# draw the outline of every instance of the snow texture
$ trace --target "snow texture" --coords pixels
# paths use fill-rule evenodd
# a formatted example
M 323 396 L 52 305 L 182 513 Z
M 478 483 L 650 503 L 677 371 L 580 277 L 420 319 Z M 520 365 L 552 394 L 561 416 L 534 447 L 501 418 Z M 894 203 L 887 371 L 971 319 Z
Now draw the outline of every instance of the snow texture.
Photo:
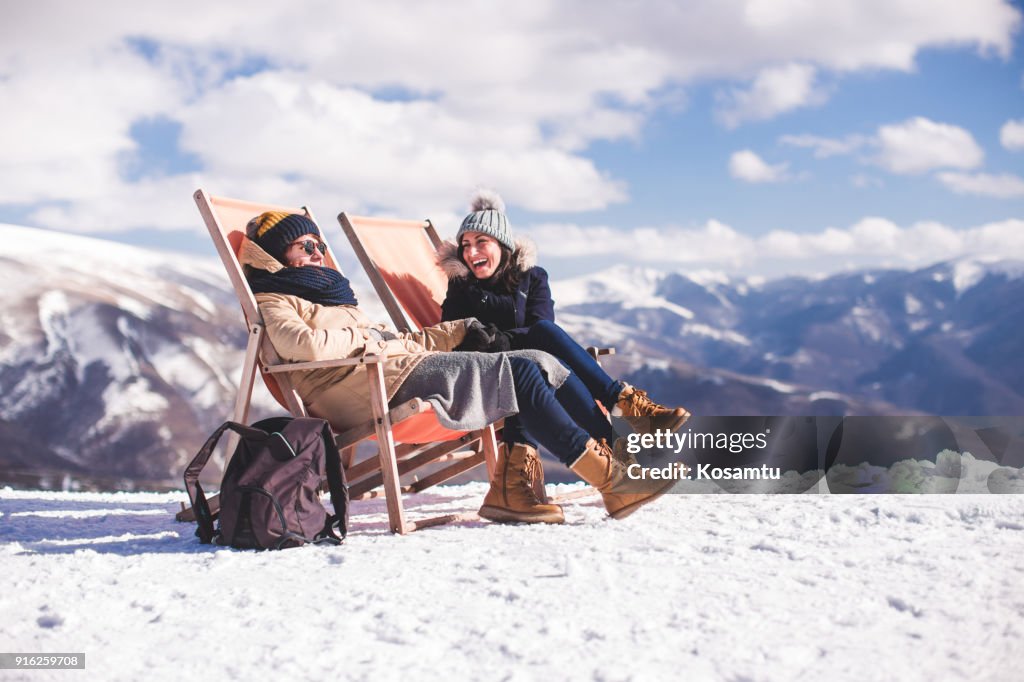
M 594 277 L 589 275 L 569 280 L 561 280 L 553 284 L 556 302 L 564 306 L 575 305 L 597 301 L 619 303 L 624 309 L 639 308 L 661 308 L 683 319 L 693 319 L 694 313 L 690 310 L 673 303 L 656 294 L 657 287 L 664 274 L 653 269 L 624 266 L 614 266 Z
M 0 638 L 6 651 L 86 653 L 87 679 L 124 680 L 234 679 L 505 680 L 1017 680 L 1024 641 L 1024 497 L 1014 495 L 669 495 L 623 521 L 610 521 L 595 496 L 569 503 L 564 526 L 501 526 L 475 520 L 398 537 L 388 534 L 383 501 L 355 502 L 347 545 L 258 553 L 199 545 L 191 524 L 177 524 L 171 516 L 182 494 L 106 494 L 26 492 L 0 489 L 0 563 L 6 582 L 0 596 Z M 414 516 L 476 508 L 486 488 L 481 484 L 442 488 L 409 499 Z M 67 679 L 71 672 L 7 670 L 3 680 Z
M 967 257 L 951 263 L 953 284 L 959 296 L 961 295 L 984 279 L 988 274 L 996 274 L 1008 280 L 1019 279 L 1024 276 L 1024 266 L 1018 261 L 1012 261 L 989 257 Z

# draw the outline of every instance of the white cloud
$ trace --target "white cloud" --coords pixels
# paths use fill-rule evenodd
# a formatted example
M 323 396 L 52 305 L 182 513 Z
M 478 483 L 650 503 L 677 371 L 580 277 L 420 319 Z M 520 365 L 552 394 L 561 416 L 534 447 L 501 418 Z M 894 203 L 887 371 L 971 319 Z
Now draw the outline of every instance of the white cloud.
M 956 193 L 989 196 L 999 198 L 1009 198 L 1024 197 L 1024 178 L 1010 174 L 995 175 L 982 173 L 972 174 L 953 172 L 943 172 L 936 175 L 941 183 Z
M 734 89 L 726 93 L 719 93 L 719 104 L 716 114 L 719 121 L 728 128 L 733 128 L 746 121 L 765 120 L 794 109 L 823 103 L 827 96 L 823 89 L 815 86 L 816 69 L 811 65 L 794 63 L 764 69 L 757 76 L 748 90 Z
M 731 177 L 752 183 L 770 183 L 781 182 L 790 178 L 787 172 L 788 165 L 784 163 L 773 165 L 768 164 L 754 152 L 750 150 L 742 150 L 732 154 L 729 161 L 729 169 Z
M 899 174 L 915 174 L 941 168 L 971 169 L 981 165 L 985 154 L 967 130 L 950 124 L 940 123 L 918 116 L 901 123 L 879 127 L 877 138 L 879 149 L 875 162 L 891 172 Z
M 583 227 L 576 225 L 536 225 L 525 229 L 537 243 L 541 253 L 556 254 L 562 258 L 588 258 L 612 257 L 618 262 L 672 264 L 723 269 L 739 273 L 766 275 L 827 273 L 862 267 L 917 267 L 940 261 L 968 256 L 1024 259 L 1024 220 L 1014 219 L 990 223 L 961 230 L 931 220 L 903 226 L 881 217 L 867 217 L 845 228 L 829 227 L 818 232 L 802 233 L 778 229 L 758 237 L 743 234 L 714 219 L 697 229 L 672 226 L 649 227 L 625 230 L 605 226 Z
M 544 143 L 536 127 L 523 123 L 497 123 L 485 118 L 461 116 L 432 101 L 381 101 L 352 88 L 341 88 L 303 78 L 300 74 L 265 73 L 234 81 L 226 88 L 207 95 L 183 111 L 186 132 L 182 142 L 188 150 L 203 157 L 207 168 L 224 175 L 238 175 L 303 177 L 313 184 L 336 188 L 356 211 L 368 206 L 386 206 L 404 212 L 434 208 L 438 196 L 460 197 L 477 183 L 500 188 L 507 201 L 532 210 L 594 210 L 625 198 L 625 188 L 599 171 L 589 159 Z
M 183 0 L 172 5 L 116 1 L 96 3 L 42 1 L 12 5 L 4 14 L 5 38 L 0 43 L 0 97 L 10 103 L 0 135 L 0 203 L 25 205 L 51 220 L 80 218 L 79 230 L 105 228 L 91 222 L 115 212 L 119 226 L 172 226 L 175 211 L 156 213 L 138 197 L 192 183 L 193 175 L 131 181 L 122 170 L 138 151 L 130 129 L 140 121 L 157 117 L 183 123 L 182 140 L 205 164 L 200 179 L 245 197 L 276 189 L 267 200 L 290 201 L 294 193 L 385 211 L 461 211 L 467 189 L 481 182 L 499 186 L 513 204 L 540 210 L 593 210 L 624 200 L 629 189 L 587 155 L 594 141 L 638 139 L 649 116 L 690 84 L 712 80 L 752 81 L 751 86 L 726 95 L 725 116 L 737 122 L 778 114 L 819 100 L 821 77 L 868 69 L 913 69 L 915 56 L 925 48 L 970 47 L 986 54 L 1009 55 L 1020 14 L 1007 0 L 920 2 L 912 0 L 831 0 L 819 2 L 678 3 L 649 0 L 626 4 L 582 2 L 497 4 L 472 2 L 421 4 L 383 0 L 373 3 L 262 3 L 246 6 Z M 251 159 L 262 146 L 267 152 L 252 168 L 232 159 Z M 263 70 L 267 83 L 237 75 Z M 224 106 L 219 122 L 214 102 Z
M 860 151 L 872 150 L 871 154 L 861 156 L 860 161 L 880 166 L 894 174 L 918 174 L 942 168 L 969 169 L 976 168 L 983 162 L 984 153 L 970 132 L 963 128 L 947 123 L 938 122 L 919 116 L 902 122 L 880 126 L 874 135 L 868 136 L 854 134 L 837 139 L 806 134 L 796 135 L 785 135 L 779 138 L 779 144 L 812 149 L 816 158 L 853 154 Z
M 813 149 L 814 158 L 826 158 L 834 156 L 850 154 L 862 148 L 871 142 L 871 138 L 860 135 L 849 135 L 841 139 L 829 138 L 806 134 L 800 135 L 785 135 L 778 139 L 781 144 Z
M 712 219 L 699 228 L 691 229 L 669 226 L 649 226 L 628 230 L 607 226 L 582 226 L 574 224 L 551 223 L 519 227 L 536 242 L 540 252 L 564 258 L 606 256 L 614 256 L 616 260 L 635 263 L 642 262 L 667 262 L 725 264 L 738 267 L 756 257 L 754 240 L 722 222 Z
M 1012 151 L 1019 151 L 1024 150 L 1024 119 L 1009 120 L 1000 128 L 1000 141 L 1003 147 Z
M 46 199 L 77 200 L 106 193 L 105 187 L 118 179 L 120 158 L 135 151 L 136 145 L 129 134 L 132 123 L 178 107 L 182 100 L 182 87 L 168 74 L 154 69 L 141 57 L 119 45 L 90 53 L 85 67 L 69 78 L 56 64 L 28 62 L 0 80 L 0 98 L 8 102 L 18 102 L 4 114 L 4 125 L 0 127 L 0 203 L 28 203 Z
M 780 144 L 812 149 L 816 158 L 850 154 L 866 149 L 875 150 L 874 155 L 861 157 L 862 162 L 876 164 L 895 174 L 916 174 L 944 168 L 972 169 L 981 165 L 985 154 L 968 130 L 946 123 L 938 123 L 922 117 L 916 117 L 901 123 L 881 126 L 874 136 L 849 135 L 842 138 L 830 138 L 806 134 L 798 135 L 786 135 L 779 138 Z M 1024 196 L 1024 178 L 1011 174 L 969 173 L 945 170 L 935 176 L 945 187 L 956 193 L 1003 198 L 1014 198 Z M 1009 120 L 1003 126 L 999 134 L 1003 146 L 1010 150 L 1024 149 L 1024 121 Z M 881 181 L 863 174 L 854 174 L 850 180 L 855 187 L 881 186 Z
M 1012 16 L 1012 5 L 986 0 L 965 5 L 955 0 L 900 0 L 893 2 L 882 0 L 836 0 L 817 2 L 802 0 L 752 0 L 744 4 L 743 13 L 752 34 L 770 35 L 793 52 L 811 52 L 821 56 L 822 61 L 837 69 L 848 70 L 873 67 L 912 69 L 914 58 L 922 43 L 970 44 L 975 41 L 969 36 L 986 36 L 977 42 L 979 50 L 996 53 L 1005 58 L 1012 52 L 1012 37 L 1001 33 L 997 27 L 1005 21 L 1015 27 L 1018 19 Z M 741 51 L 754 49 L 752 45 L 734 44 L 730 46 Z

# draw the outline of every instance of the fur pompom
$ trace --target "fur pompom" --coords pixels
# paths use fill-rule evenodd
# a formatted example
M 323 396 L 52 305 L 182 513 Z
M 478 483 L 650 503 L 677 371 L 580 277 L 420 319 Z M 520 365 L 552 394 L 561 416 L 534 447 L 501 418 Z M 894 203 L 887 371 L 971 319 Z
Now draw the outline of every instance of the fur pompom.
M 495 191 L 488 189 L 479 189 L 474 196 L 471 202 L 471 212 L 474 212 L 492 209 L 504 214 L 505 212 L 505 205 L 502 199 Z

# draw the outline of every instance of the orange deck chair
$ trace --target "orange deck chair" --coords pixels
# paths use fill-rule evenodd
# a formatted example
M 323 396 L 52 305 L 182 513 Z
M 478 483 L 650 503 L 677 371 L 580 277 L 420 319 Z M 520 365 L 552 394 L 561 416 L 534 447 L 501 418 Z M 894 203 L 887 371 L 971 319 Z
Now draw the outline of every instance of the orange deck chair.
M 287 377 L 293 372 L 325 367 L 366 364 L 374 417 L 363 424 L 337 434 L 336 441 L 343 458 L 352 500 L 379 496 L 378 488 L 383 488 L 391 532 L 403 534 L 422 528 L 462 519 L 475 518 L 475 513 L 453 514 L 428 519 L 410 520 L 405 513 L 401 494 L 421 491 L 484 463 L 492 472 L 496 458 L 496 440 L 493 426 L 470 432 L 451 431 L 440 425 L 430 404 L 418 398 L 388 410 L 381 361 L 387 356 L 368 354 L 362 357 L 299 363 L 283 362 L 267 336 L 255 299 L 237 258 L 249 220 L 263 212 L 273 210 L 304 214 L 315 220 L 309 210 L 277 206 L 211 196 L 199 189 L 194 197 L 240 302 L 248 330 L 248 343 L 232 419 L 246 424 L 257 367 L 267 388 L 282 406 L 294 416 L 308 416 L 308 411 Z M 375 439 L 378 452 L 356 463 L 356 445 Z M 444 464 L 421 479 L 402 484 L 401 476 L 411 478 L 422 466 Z M 328 243 L 326 261 L 329 266 L 341 270 Z M 183 509 L 178 520 L 193 520 L 191 509 Z M 234 440 L 228 442 L 226 453 L 232 453 Z
M 356 216 L 341 212 L 338 219 L 352 247 L 395 326 L 402 331 L 416 331 L 441 322 L 441 305 L 447 294 L 448 278 L 437 263 L 437 254 L 442 242 L 430 220 L 405 220 Z M 589 490 L 550 497 L 538 490 L 542 497 L 554 501 L 562 501 L 594 493 Z M 596 360 L 602 355 L 614 354 L 614 349 L 590 347 L 586 349 Z

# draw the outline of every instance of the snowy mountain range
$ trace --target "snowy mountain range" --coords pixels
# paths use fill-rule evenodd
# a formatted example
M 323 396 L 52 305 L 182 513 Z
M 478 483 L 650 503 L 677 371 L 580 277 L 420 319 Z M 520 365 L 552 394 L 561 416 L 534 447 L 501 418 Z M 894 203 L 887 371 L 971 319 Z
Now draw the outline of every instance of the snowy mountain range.
M 49 231 L 3 225 L 0 252 L 0 275 L 5 283 L 6 301 L 0 314 L 0 427 L 5 444 L 0 461 L 7 469 L 65 471 L 113 479 L 165 481 L 179 478 L 183 464 L 217 423 L 225 418 L 242 360 L 241 313 L 220 266 L 213 261 L 160 254 L 115 243 Z
M 579 336 L 617 347 L 623 372 L 667 401 L 685 404 L 698 414 L 884 414 L 1003 415 L 1024 414 L 1024 341 L 1024 262 L 963 260 L 912 271 L 887 270 L 855 272 L 816 279 L 788 278 L 765 282 L 753 278 L 733 279 L 717 274 L 664 273 L 626 267 L 552 285 L 560 320 Z
M 862 272 L 819 279 L 743 280 L 712 274 L 680 274 L 622 267 L 553 285 L 559 321 L 584 343 L 616 347 L 618 353 L 606 362 L 611 372 L 647 389 L 660 401 L 684 404 L 697 414 L 1024 414 L 1024 366 L 1019 331 L 1024 325 L 1024 263 L 964 261 L 913 271 Z M 122 486 L 178 480 L 184 465 L 216 425 L 230 416 L 246 338 L 238 305 L 218 261 L 156 252 L 76 235 L 5 225 L 0 227 L 0 272 L 7 295 L 0 322 L 0 483 L 27 472 L 96 477 Z M 254 393 L 253 418 L 281 410 L 259 386 Z M 374 319 L 385 319 L 371 292 L 356 289 Z

